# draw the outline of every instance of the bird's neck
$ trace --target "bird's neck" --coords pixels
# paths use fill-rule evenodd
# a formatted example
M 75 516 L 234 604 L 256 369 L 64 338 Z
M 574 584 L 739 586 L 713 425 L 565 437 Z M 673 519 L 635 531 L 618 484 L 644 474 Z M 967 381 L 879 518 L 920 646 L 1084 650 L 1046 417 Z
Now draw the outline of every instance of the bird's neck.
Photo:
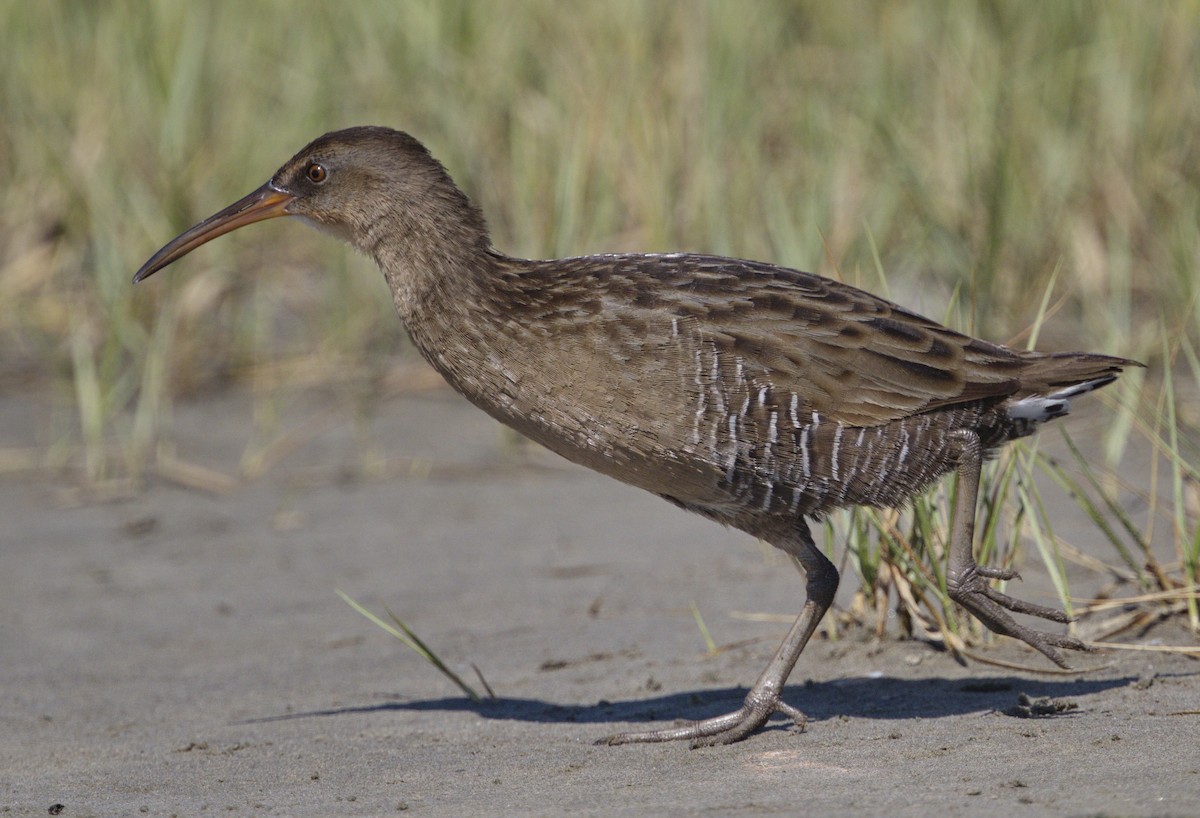
M 416 229 L 397 231 L 370 250 L 393 292 L 395 307 L 420 353 L 458 390 L 474 401 L 495 386 L 488 365 L 488 351 L 503 332 L 504 317 L 497 315 L 491 291 L 497 267 L 505 258 L 491 248 L 485 232 L 466 231 L 462 226 L 435 222 L 421 225 Z
M 369 223 L 361 225 L 353 242 L 360 249 L 373 257 L 392 290 L 397 311 L 410 330 L 425 319 L 436 320 L 443 310 L 454 305 L 458 295 L 475 288 L 480 277 L 486 274 L 492 252 L 485 222 L 466 197 L 446 178 L 442 184 L 434 184 L 426 194 L 428 198 L 415 205 L 401 201 Z

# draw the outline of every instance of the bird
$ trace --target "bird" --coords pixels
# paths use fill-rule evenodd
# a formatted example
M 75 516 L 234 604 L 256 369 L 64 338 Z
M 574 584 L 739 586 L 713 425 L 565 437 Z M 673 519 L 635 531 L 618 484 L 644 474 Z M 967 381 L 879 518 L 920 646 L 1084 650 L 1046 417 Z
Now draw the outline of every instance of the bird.
M 396 311 L 421 355 L 465 398 L 502 423 L 577 464 L 658 495 L 675 505 L 766 541 L 791 557 L 805 576 L 805 600 L 795 622 L 738 709 L 726 714 L 665 728 L 606 736 L 597 743 L 688 741 L 694 746 L 729 744 L 756 733 L 778 712 L 804 730 L 804 712 L 781 700 L 785 682 L 833 600 L 840 579 L 836 568 L 815 543 L 809 523 L 835 509 L 854 506 L 899 507 L 947 473 L 957 474 L 946 579 L 947 595 L 994 632 L 1022 641 L 1064 668 L 1063 650 L 1090 651 L 1088 644 L 1068 634 L 1036 630 L 1013 619 L 1012 612 L 1068 624 L 1066 612 L 1010 597 L 988 581 L 1016 579 L 1016 571 L 977 564 L 972 543 L 981 464 L 996 448 L 1068 413 L 1072 399 L 1104 386 L 1137 361 L 1100 354 L 1019 350 L 969 336 L 843 282 L 773 264 L 701 254 L 605 254 L 546 260 L 514 258 L 494 248 L 484 217 L 421 142 L 404 132 L 376 125 L 329 132 L 309 143 L 253 192 L 178 235 L 149 258 L 133 277 L 136 284 L 221 234 L 263 220 L 290 215 L 333 234 L 374 259 L 390 287 Z

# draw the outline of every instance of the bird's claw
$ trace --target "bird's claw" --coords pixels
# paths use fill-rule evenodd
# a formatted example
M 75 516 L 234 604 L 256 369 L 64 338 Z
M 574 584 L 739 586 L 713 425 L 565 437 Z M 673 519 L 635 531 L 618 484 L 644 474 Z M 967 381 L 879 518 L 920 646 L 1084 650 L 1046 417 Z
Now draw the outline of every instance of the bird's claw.
M 976 564 L 973 567 L 974 571 L 981 576 L 991 579 L 1010 580 L 1022 578 L 1016 569 L 1004 569 L 987 567 Z
M 678 727 L 642 732 L 629 732 L 614 734 L 598 740 L 595 744 L 610 745 L 687 740 L 692 748 L 731 744 L 743 739 L 760 729 L 774 713 L 779 712 L 792 719 L 794 727 L 798 732 L 805 732 L 808 719 L 802 711 L 783 702 L 778 695 L 759 697 L 752 692 L 738 710 L 724 715 L 689 723 Z
M 1007 595 L 990 586 L 985 578 L 1011 579 L 1017 575 L 1014 571 L 983 568 L 973 563 L 962 570 L 949 572 L 947 579 L 947 591 L 952 599 L 966 609 L 993 632 L 1020 640 L 1037 650 L 1059 666 L 1066 669 L 1068 665 L 1056 648 L 1091 652 L 1092 648 L 1075 637 L 1033 630 L 1016 622 L 1008 611 L 1030 615 L 1056 622 L 1070 623 L 1074 618 L 1060 610 L 1026 602 Z

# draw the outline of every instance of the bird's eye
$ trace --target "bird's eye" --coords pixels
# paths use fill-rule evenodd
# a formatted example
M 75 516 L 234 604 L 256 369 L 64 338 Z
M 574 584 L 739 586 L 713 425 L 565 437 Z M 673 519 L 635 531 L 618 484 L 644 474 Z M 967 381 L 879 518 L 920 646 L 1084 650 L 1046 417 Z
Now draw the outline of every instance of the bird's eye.
M 328 176 L 327 170 L 322 164 L 315 162 L 308 163 L 305 173 L 309 181 L 315 184 L 321 184 L 325 182 Z

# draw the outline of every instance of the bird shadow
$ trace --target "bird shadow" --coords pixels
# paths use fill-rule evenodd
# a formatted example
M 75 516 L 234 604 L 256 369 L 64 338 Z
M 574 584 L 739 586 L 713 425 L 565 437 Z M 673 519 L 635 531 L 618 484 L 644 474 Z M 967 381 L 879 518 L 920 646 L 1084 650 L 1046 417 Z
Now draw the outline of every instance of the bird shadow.
M 1083 697 L 1133 684 L 1138 678 L 1129 676 L 1107 679 L 1033 680 L 1018 676 L 992 676 L 957 679 L 942 678 L 910 679 L 876 676 L 788 685 L 783 699 L 803 711 L 811 722 L 843 717 L 900 720 L 919 718 L 927 719 L 993 711 L 1014 716 L 1021 715 L 1021 702 L 1029 699 Z M 698 720 L 730 712 L 740 706 L 748 690 L 743 687 L 727 687 L 587 704 L 561 704 L 538 699 L 503 697 L 473 701 L 465 697 L 407 700 L 398 694 L 383 702 L 295 712 L 244 720 L 240 724 L 397 711 L 471 712 L 483 718 L 538 723 L 598 724 L 656 722 L 678 719 Z M 1088 702 L 1084 701 L 1040 715 L 1045 718 L 1052 712 L 1062 716 L 1086 710 Z

